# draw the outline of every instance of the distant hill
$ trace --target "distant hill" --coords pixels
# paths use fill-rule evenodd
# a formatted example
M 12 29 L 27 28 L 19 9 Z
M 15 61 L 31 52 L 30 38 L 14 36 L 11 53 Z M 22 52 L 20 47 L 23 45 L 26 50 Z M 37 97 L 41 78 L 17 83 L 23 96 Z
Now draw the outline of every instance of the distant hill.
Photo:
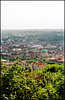
M 25 40 L 29 42 L 34 40 L 37 41 L 35 40 L 44 41 L 49 41 L 47 42 L 54 41 L 64 41 L 64 32 L 61 30 L 3 30 L 2 33 L 2 39 L 6 39 L 5 40 L 9 38 L 12 39 L 16 40 L 15 39 Z

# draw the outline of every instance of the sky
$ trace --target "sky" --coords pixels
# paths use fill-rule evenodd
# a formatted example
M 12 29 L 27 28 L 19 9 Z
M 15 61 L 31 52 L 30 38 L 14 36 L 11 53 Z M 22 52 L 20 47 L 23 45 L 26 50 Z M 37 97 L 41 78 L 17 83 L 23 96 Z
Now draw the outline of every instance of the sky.
M 1 28 L 2 30 L 7 29 L 5 30 L 10 29 L 64 29 L 64 1 L 1 1 Z

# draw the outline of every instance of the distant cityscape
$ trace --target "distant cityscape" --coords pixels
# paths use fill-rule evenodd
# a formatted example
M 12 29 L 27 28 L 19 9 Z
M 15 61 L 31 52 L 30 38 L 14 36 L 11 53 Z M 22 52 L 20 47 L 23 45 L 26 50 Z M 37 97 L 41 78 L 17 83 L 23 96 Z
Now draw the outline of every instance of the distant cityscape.
M 61 30 L 60 32 L 54 31 L 49 31 L 51 32 L 45 31 L 37 31 L 33 30 L 35 31 L 22 31 L 18 32 L 17 30 L 16 35 L 15 35 L 14 31 L 8 32 L 10 31 L 6 31 L 2 32 L 2 41 L 1 43 L 2 45 L 0 49 L 1 49 L 2 61 L 5 62 L 11 61 L 11 62 L 17 57 L 18 57 L 22 60 L 31 59 L 35 59 L 39 60 L 41 59 L 45 59 L 49 61 L 64 63 L 64 44 L 63 37 L 64 39 L 63 34 L 64 34 Z M 44 36 L 47 35 L 49 36 Z

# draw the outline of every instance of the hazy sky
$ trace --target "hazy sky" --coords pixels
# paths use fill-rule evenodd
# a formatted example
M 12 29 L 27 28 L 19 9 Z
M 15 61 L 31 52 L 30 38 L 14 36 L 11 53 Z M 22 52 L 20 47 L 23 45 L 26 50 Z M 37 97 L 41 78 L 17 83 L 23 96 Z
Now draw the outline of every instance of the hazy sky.
M 1 1 L 1 28 L 4 29 L 63 29 L 64 27 L 64 1 Z

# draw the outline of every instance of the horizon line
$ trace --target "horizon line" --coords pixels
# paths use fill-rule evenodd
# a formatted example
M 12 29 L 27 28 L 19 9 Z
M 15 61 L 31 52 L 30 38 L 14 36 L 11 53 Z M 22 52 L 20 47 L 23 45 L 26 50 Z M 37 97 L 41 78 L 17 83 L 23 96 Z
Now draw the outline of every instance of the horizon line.
M 53 28 L 49 29 L 48 28 L 46 29 L 34 29 L 36 28 L 32 29 L 33 28 L 29 29 L 0 29 L 3 30 L 65 30 L 63 29 L 51 29 Z

